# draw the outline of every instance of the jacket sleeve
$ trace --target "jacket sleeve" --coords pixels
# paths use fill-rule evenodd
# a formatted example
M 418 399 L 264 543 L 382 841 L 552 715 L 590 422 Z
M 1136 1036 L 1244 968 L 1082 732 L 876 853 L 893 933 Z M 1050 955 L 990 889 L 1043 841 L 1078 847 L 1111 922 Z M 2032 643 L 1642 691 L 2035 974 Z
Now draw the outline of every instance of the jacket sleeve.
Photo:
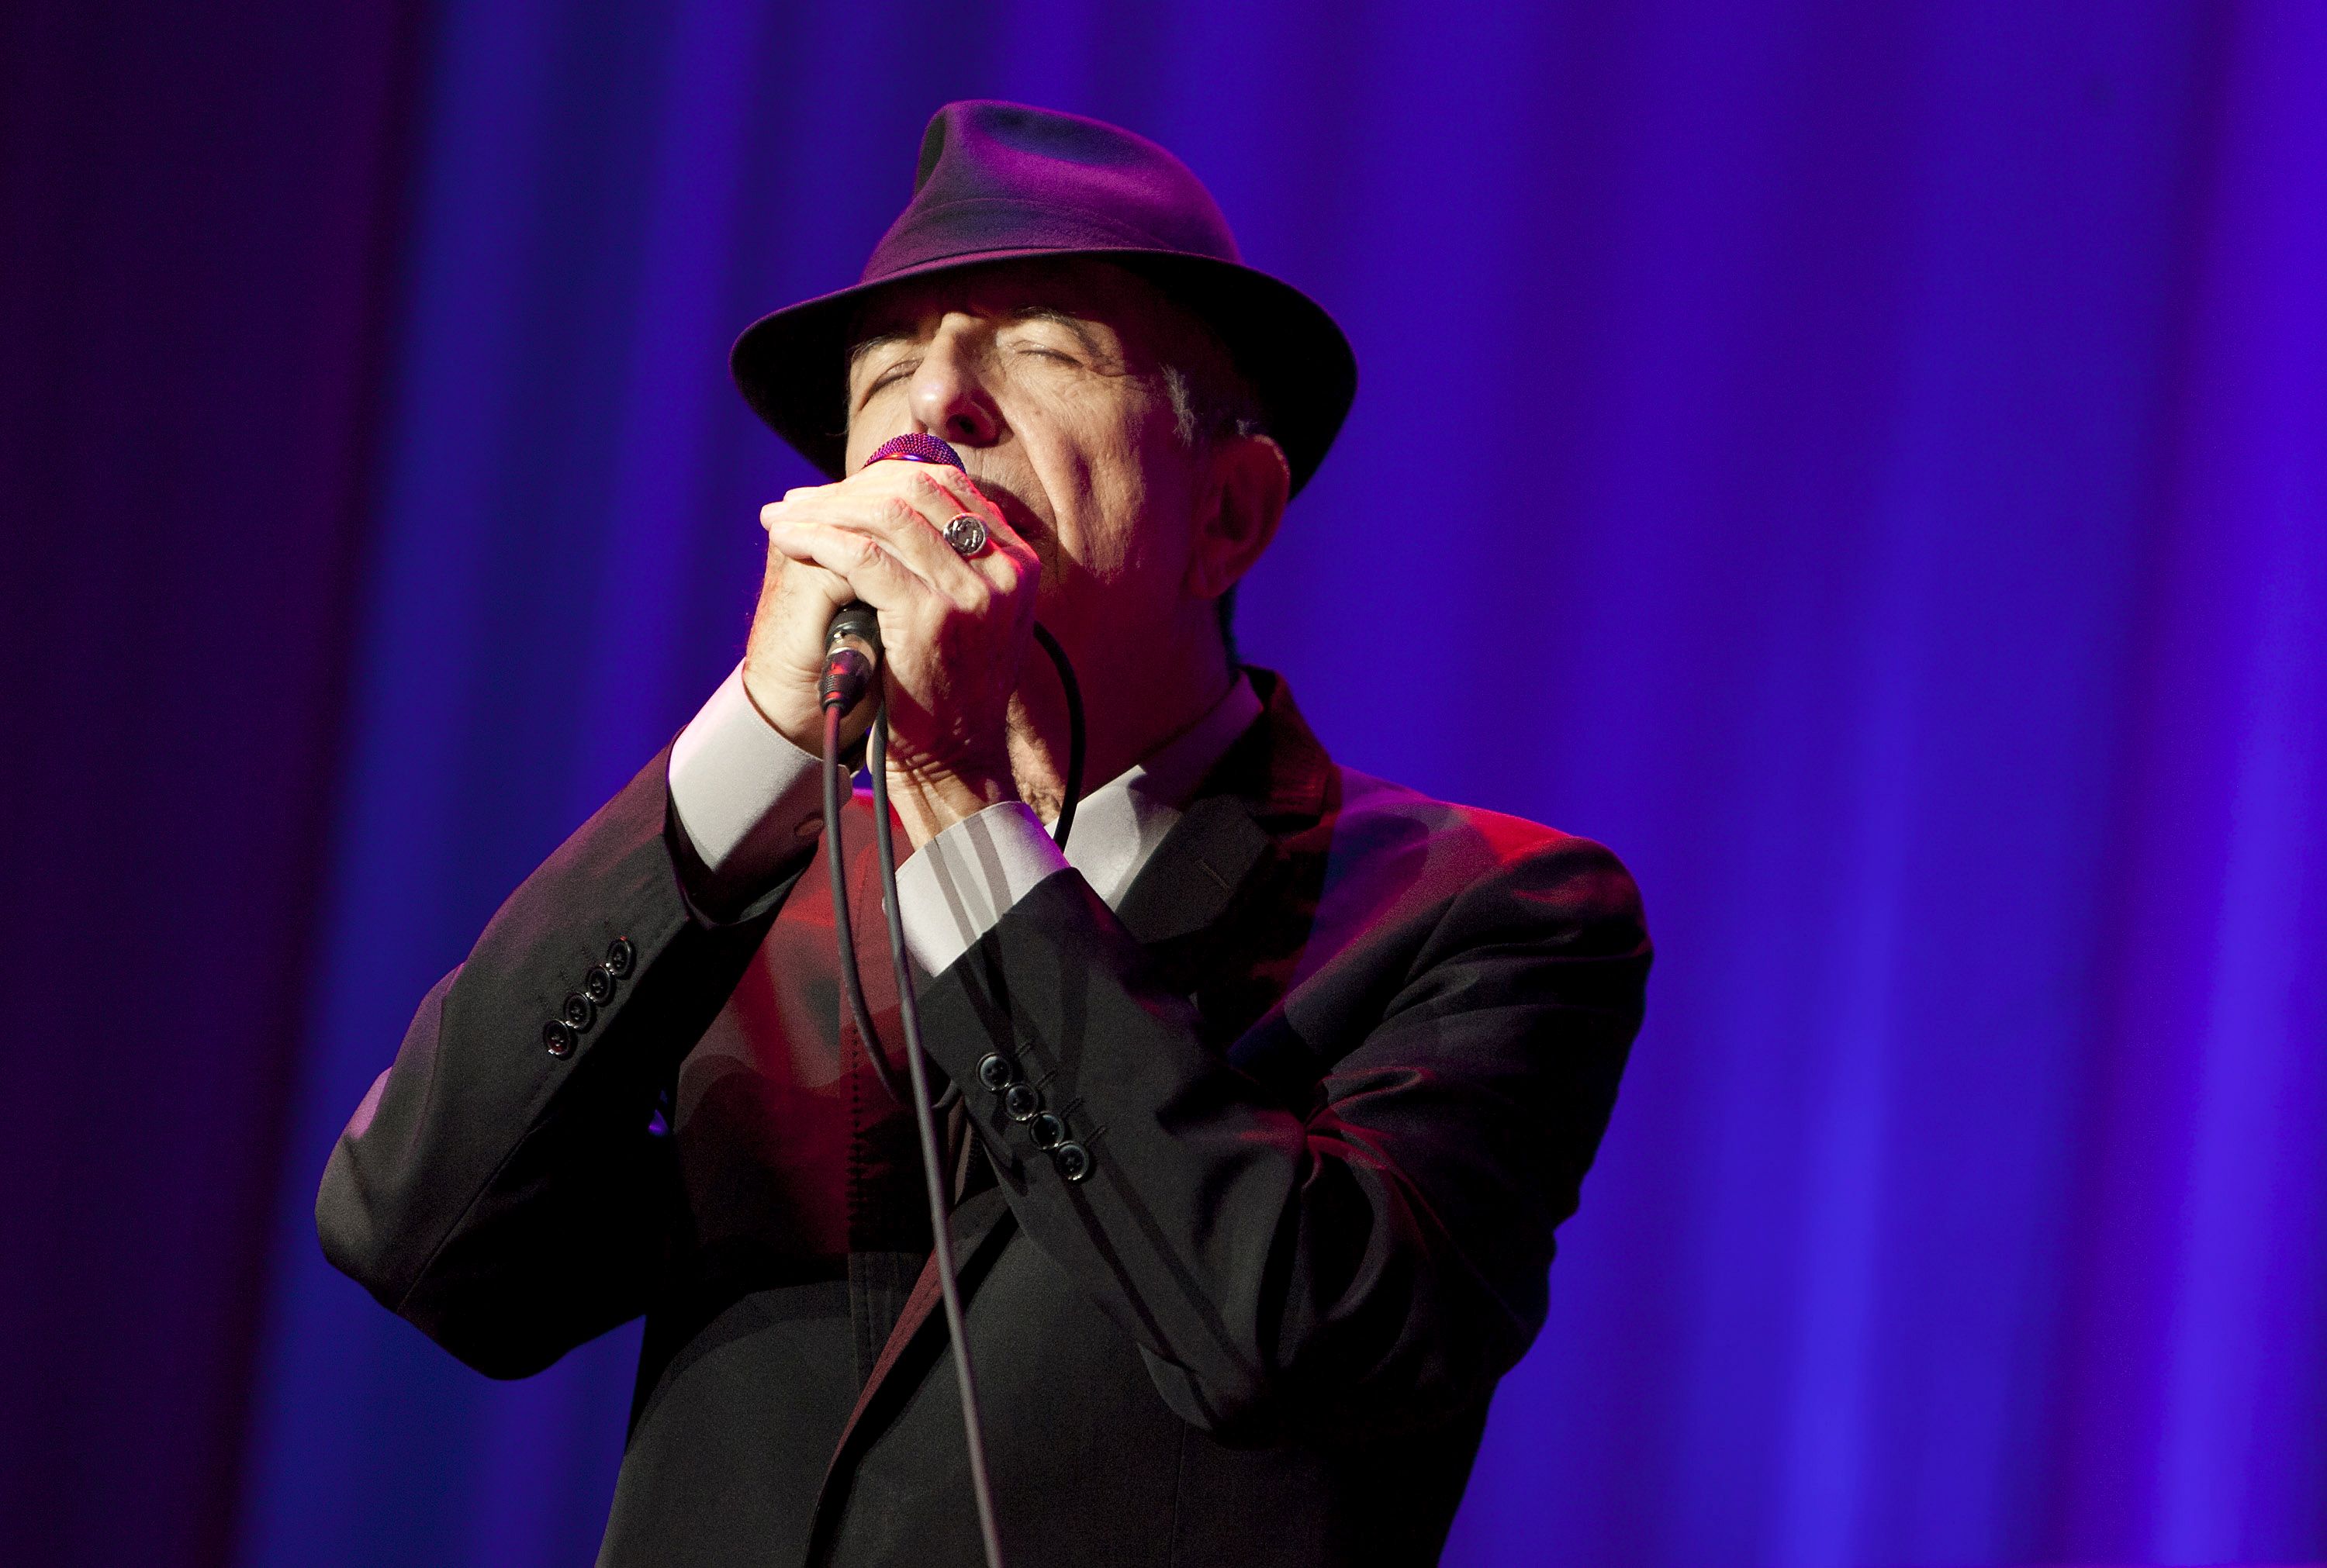
M 1481 1405 L 1543 1323 L 1555 1227 L 1574 1212 L 1641 1015 L 1649 950 L 1634 884 L 1611 854 L 1589 842 L 1563 837 L 1470 883 L 1426 917 L 1378 935 L 1351 966 L 1369 978 L 1319 1001 L 1296 994 L 1225 1054 L 1203 1043 L 1191 1003 L 1163 985 L 1119 921 L 1075 873 L 1040 884 L 922 994 L 929 1047 L 965 1091 L 1025 1231 L 1142 1349 L 1159 1392 L 1184 1420 L 1226 1437 L 1289 1426 L 1341 1433 L 1425 1425 Z M 1018 1119 L 979 1074 L 987 1055 L 1001 1056 L 1064 1128 Z M 1285 1075 L 1239 1070 L 1262 1061 L 1307 1061 L 1297 1092 L 1271 1087 Z M 1064 1131 L 1075 1149 L 1036 1144 Z
M 806 851 L 741 918 L 723 923 L 697 915 L 682 891 L 683 837 L 669 825 L 665 754 L 658 758 L 537 869 L 495 914 L 466 961 L 425 998 L 391 1066 L 372 1086 L 330 1156 L 316 1202 L 317 1230 L 329 1260 L 465 1362 L 494 1377 L 523 1377 L 643 1310 L 663 1262 L 679 1203 L 675 1155 L 654 1121 L 658 1099 L 734 985 L 808 858 Z M 547 1031 L 594 987 L 605 999 L 576 1010 L 585 1015 L 553 1052 Z

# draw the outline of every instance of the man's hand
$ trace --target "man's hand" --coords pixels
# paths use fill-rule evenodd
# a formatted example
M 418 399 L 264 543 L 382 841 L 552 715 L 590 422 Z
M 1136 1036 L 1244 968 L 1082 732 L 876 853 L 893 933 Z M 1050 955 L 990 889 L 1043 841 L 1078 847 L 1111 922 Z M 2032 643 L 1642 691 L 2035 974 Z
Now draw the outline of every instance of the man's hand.
M 822 750 L 822 723 L 817 691 L 829 618 L 843 604 L 859 599 L 878 611 L 890 710 L 889 780 L 893 804 L 913 845 L 991 804 L 1018 798 L 1008 758 L 1006 715 L 1033 625 L 1039 564 L 1033 553 L 965 473 L 946 466 L 892 460 L 875 462 L 837 483 L 795 490 L 761 512 L 770 540 L 766 574 L 744 659 L 744 686 L 762 713 L 790 740 L 813 754 Z M 991 542 L 978 556 L 964 560 L 942 537 L 943 524 L 965 512 L 986 522 Z M 869 703 L 846 733 L 852 744 L 869 721 Z

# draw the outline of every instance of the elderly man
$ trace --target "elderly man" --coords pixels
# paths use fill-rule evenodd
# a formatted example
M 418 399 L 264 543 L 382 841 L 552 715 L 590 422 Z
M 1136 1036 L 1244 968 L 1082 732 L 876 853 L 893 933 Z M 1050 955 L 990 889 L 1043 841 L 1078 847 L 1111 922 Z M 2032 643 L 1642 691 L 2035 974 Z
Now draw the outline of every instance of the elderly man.
M 1331 319 L 1295 290 L 1240 266 L 1224 219 L 1192 173 L 1161 149 L 1109 126 L 1008 104 L 956 103 L 930 123 L 911 201 L 855 287 L 756 322 L 734 354 L 745 397 L 832 479 L 766 507 L 767 570 L 743 660 L 677 741 L 520 887 L 419 1013 L 332 1154 L 317 1209 L 330 1257 L 457 1356 L 492 1376 L 526 1376 L 616 1323 L 647 1318 L 635 1401 L 602 1562 L 623 1563 L 975 1563 L 981 1551 L 911 1112 L 887 1091 L 901 1045 L 887 964 L 865 964 L 875 1040 L 840 1006 L 824 856 L 841 856 L 859 949 L 883 950 L 865 806 L 823 842 L 818 678 L 833 611 L 855 600 L 877 611 L 892 734 L 885 771 L 906 843 L 898 902 L 951 1134 L 944 1174 L 1003 1542 L 1018 1563 L 1401 1564 L 1435 1562 L 1472 1463 L 1492 1390 L 1542 1324 L 1554 1228 L 1575 1209 L 1640 1017 L 1649 951 L 1632 883 L 1604 849 L 1527 823 L 1435 801 L 1332 764 L 1276 676 L 1235 662 L 1224 606 L 1329 445 L 1354 391 L 1354 362 Z M 1089 791 L 1062 854 L 1043 826 L 1061 805 L 1068 721 L 1059 678 L 1029 642 L 1038 617 L 1069 653 L 1087 699 Z M 941 437 L 964 465 L 870 460 L 897 436 Z

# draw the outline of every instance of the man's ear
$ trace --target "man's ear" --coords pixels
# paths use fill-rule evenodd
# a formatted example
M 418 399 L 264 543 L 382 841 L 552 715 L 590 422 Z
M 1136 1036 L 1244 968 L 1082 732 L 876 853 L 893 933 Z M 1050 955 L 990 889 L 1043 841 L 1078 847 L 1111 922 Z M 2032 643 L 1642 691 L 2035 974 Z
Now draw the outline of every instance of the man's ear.
M 1278 527 L 1289 497 L 1290 469 L 1281 446 L 1268 436 L 1232 434 L 1217 437 L 1210 446 L 1207 503 L 1198 519 L 1185 587 L 1192 597 L 1213 601 L 1232 588 L 1268 546 Z

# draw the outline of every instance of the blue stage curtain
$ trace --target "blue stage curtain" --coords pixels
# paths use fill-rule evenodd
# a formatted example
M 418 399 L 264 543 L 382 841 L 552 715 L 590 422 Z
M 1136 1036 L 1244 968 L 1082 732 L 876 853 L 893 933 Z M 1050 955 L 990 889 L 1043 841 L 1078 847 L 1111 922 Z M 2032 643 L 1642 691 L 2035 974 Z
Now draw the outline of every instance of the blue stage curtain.
M 300 1068 L 304 976 L 319 950 L 314 903 L 327 845 L 350 611 L 397 229 L 401 126 L 419 33 L 407 5 L 253 0 L 228 8 L 75 0 L 12 0 L 0 9 L 0 966 L 8 999 L 0 1061 L 0 1561 L 14 1565 L 216 1563 L 229 1561 L 291 1086 Z
M 322 1265 L 308 1211 L 326 1149 L 417 1002 L 514 882 L 684 721 L 739 651 L 762 544 L 756 506 L 807 475 L 726 387 L 724 347 L 757 312 L 846 282 L 905 194 L 921 123 L 946 98 L 1007 96 L 1117 118 L 1181 151 L 1217 191 L 1254 260 L 1313 289 L 1348 325 L 1364 369 L 1356 416 L 1244 597 L 1247 655 L 1281 669 L 1343 761 L 1609 841 L 1640 875 L 1662 955 L 1625 1096 L 1554 1274 L 1551 1323 L 1504 1389 L 1448 1559 L 1455 1564 L 2280 1560 L 2327 1557 L 2327 13 L 2305 0 L 2086 0 L 2049 6 L 1823 4 L 935 5 L 464 0 L 430 25 L 338 783 L 272 1241 L 272 1284 L 258 1341 L 239 1551 L 247 1564 L 570 1564 L 593 1549 L 617 1462 L 634 1330 L 516 1386 L 467 1374 Z M 117 1161 L 203 1139 L 261 1142 L 271 1057 L 236 1044 L 203 1078 L 182 1029 L 156 1028 L 105 1074 L 64 1031 L 42 1041 L 41 1102 Z M 284 937 L 272 888 L 196 856 L 168 895 L 212 906 L 207 968 L 126 947 L 127 985 L 173 1022 L 291 976 L 237 964 L 238 920 Z M 330 583 L 244 546 L 223 593 L 257 614 L 318 614 Z M 177 1330 L 162 1314 L 119 1325 L 125 1367 L 77 1367 L 89 1399 L 134 1408 L 152 1347 Z M 254 1230 L 191 1201 L 141 1218 L 155 1245 L 253 1249 Z M 1437 653 L 1450 607 L 1478 627 L 1479 679 L 1449 699 Z M 326 737 L 289 727 L 267 788 L 304 803 Z M 84 922 L 156 897 L 129 869 L 78 891 Z

